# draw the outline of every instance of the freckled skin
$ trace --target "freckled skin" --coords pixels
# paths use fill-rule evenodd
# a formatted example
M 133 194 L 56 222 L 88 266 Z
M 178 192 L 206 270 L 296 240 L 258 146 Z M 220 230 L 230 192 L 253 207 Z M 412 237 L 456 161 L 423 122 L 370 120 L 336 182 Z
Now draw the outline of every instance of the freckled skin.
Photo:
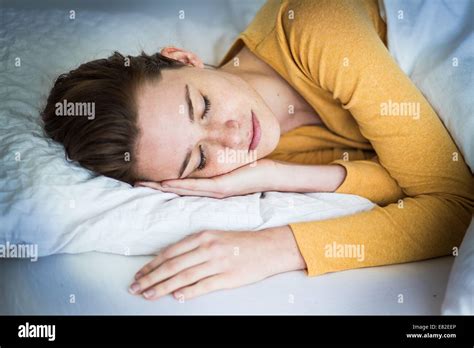
M 173 47 L 165 47 L 160 54 L 178 60 L 188 66 L 182 68 L 162 71 L 162 78 L 156 81 L 151 81 L 141 86 L 137 93 L 138 115 L 138 125 L 141 132 L 137 145 L 137 171 L 143 179 L 156 182 L 170 179 L 211 177 L 227 173 L 270 154 L 276 147 L 282 134 L 303 125 L 320 124 L 321 121 L 314 110 L 281 76 L 244 46 L 235 56 L 240 62 L 238 66 L 234 65 L 232 59 L 218 69 L 204 69 L 204 64 L 194 53 Z M 261 130 L 261 139 L 255 150 L 248 154 L 252 131 L 252 111 L 257 115 Z M 190 122 L 188 115 L 189 111 L 185 98 L 185 85 L 188 85 L 195 116 L 194 122 Z M 189 163 L 182 176 L 178 177 L 188 149 L 192 149 Z M 235 155 L 232 161 L 222 161 L 222 154 L 231 151 Z M 202 171 L 198 169 L 201 159 L 201 149 L 206 157 L 206 164 Z M 203 118 L 205 108 L 204 95 L 209 99 L 210 105 L 207 116 Z M 295 112 L 289 113 L 289 105 Z
M 266 103 L 255 90 L 241 78 L 227 72 L 193 67 L 185 67 L 180 69 L 162 71 L 162 79 L 145 84 L 137 93 L 139 124 L 141 134 L 138 145 L 138 171 L 149 180 L 158 181 L 177 178 L 188 148 L 193 149 L 190 161 L 183 177 L 209 177 L 229 172 L 252 161 L 255 157 L 239 156 L 240 161 L 233 163 L 218 163 L 218 154 L 226 148 L 247 153 L 251 141 L 252 123 L 251 109 L 255 112 L 260 123 L 262 134 L 260 142 L 255 152 L 259 159 L 271 153 L 278 143 L 280 135 L 279 123 Z M 188 107 L 185 101 L 185 84 L 188 84 L 194 111 L 194 122 L 190 122 L 188 115 Z M 204 170 L 194 170 L 200 163 L 200 144 L 205 152 L 207 162 Z M 207 116 L 202 118 L 205 106 L 203 94 L 210 100 L 211 105 Z

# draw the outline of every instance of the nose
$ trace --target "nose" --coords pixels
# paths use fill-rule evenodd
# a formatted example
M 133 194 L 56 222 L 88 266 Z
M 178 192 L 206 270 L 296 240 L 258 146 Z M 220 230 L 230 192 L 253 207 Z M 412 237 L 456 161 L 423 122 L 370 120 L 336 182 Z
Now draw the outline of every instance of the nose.
M 236 120 L 227 120 L 222 124 L 213 126 L 208 129 L 208 140 L 218 143 L 225 147 L 233 148 L 237 148 L 243 144 L 244 140 L 241 134 L 240 125 Z

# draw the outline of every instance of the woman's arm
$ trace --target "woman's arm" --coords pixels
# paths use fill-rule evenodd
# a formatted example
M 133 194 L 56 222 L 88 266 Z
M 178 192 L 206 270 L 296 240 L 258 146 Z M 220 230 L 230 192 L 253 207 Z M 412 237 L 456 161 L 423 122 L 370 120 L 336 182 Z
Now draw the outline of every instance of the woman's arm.
M 376 158 L 369 160 L 349 161 L 337 160 L 330 164 L 323 165 L 307 164 L 312 157 L 310 153 L 304 153 L 305 160 L 300 158 L 298 163 L 294 163 L 265 159 L 223 175 L 207 179 L 190 179 L 170 180 L 160 183 L 148 182 L 136 185 L 146 186 L 166 192 L 171 192 L 181 195 L 205 196 L 209 197 L 220 198 L 257 192 L 273 191 L 306 193 L 311 192 L 330 192 L 354 194 L 364 197 L 377 204 L 384 205 L 395 202 L 404 196 L 398 184 L 378 162 Z M 295 160 L 294 156 L 288 159 Z
M 263 159 L 235 170 L 229 173 L 210 178 L 188 179 L 169 180 L 158 183 L 149 182 L 136 184 L 140 186 L 146 186 L 167 192 L 172 192 L 181 195 L 190 195 L 220 198 L 257 192 L 273 191 L 292 192 L 334 192 L 345 179 L 345 170 L 343 166 L 337 165 L 308 165 L 288 163 L 266 159 Z
M 340 165 L 309 165 L 288 163 L 286 162 L 275 161 L 275 172 L 279 173 L 276 177 L 274 186 L 278 188 L 278 191 L 291 192 L 334 192 L 343 183 L 346 176 L 346 171 L 344 167 Z
M 328 148 L 333 140 L 333 134 L 324 128 L 316 127 L 302 127 L 283 135 L 277 149 L 267 158 L 278 161 L 310 165 L 325 165 L 330 164 L 343 166 L 346 170 L 345 181 L 333 192 L 358 195 L 364 197 L 381 206 L 396 202 L 405 196 L 401 188 L 384 167 L 380 164 L 374 151 L 351 148 L 347 148 L 351 141 L 347 139 L 345 146 L 335 143 L 333 148 Z
M 474 185 L 472 176 L 453 141 L 433 109 L 416 87 L 397 65 L 378 35 L 367 9 L 371 3 L 362 1 L 352 2 L 319 1 L 315 2 L 288 2 L 297 21 L 275 21 L 285 25 L 285 37 L 298 38 L 289 43 L 296 63 L 322 89 L 328 93 L 352 114 L 360 128 L 361 134 L 370 141 L 378 156 L 379 162 L 399 185 L 406 196 L 400 203 L 374 207 L 371 211 L 327 220 L 290 224 L 307 265 L 309 276 L 341 270 L 414 261 L 450 254 L 459 245 L 470 222 L 474 205 Z M 334 245 L 343 249 L 358 248 L 364 251 L 364 257 L 360 258 L 346 253 L 337 258 L 326 252 Z M 349 187 L 355 187 L 364 173 L 355 176 L 349 174 L 356 164 L 347 161 L 348 174 L 346 181 Z M 398 113 L 390 105 L 411 107 L 412 113 Z
M 135 277 L 135 281 L 130 287 L 129 291 L 136 295 L 142 295 L 149 300 L 155 300 L 161 297 L 172 293 L 177 300 L 184 301 L 220 289 L 232 288 L 256 282 L 272 275 L 289 271 L 305 269 L 305 263 L 299 251 L 292 233 L 288 226 L 284 226 L 255 232 L 241 232 L 207 231 L 194 234 L 167 248 L 140 270 Z

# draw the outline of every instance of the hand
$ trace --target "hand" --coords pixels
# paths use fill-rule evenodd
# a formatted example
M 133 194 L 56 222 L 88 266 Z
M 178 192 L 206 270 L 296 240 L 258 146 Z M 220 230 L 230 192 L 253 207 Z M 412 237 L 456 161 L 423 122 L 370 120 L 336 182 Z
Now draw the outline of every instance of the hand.
M 274 161 L 267 159 L 262 159 L 239 168 L 231 172 L 210 178 L 186 179 L 167 180 L 160 183 L 154 182 L 137 182 L 134 186 L 144 186 L 160 190 L 166 192 L 171 192 L 180 195 L 203 196 L 217 198 L 223 198 L 231 196 L 274 190 L 275 181 L 268 178 L 277 178 L 277 166 Z
M 130 287 L 129 291 L 133 294 L 140 294 L 149 300 L 154 300 L 172 293 L 176 299 L 187 300 L 216 290 L 233 288 L 252 283 L 282 272 L 305 269 L 306 265 L 300 253 L 289 225 L 260 231 L 239 232 L 217 231 L 206 231 L 189 236 L 181 241 L 168 247 L 154 259 L 143 267 L 135 276 L 135 281 Z
M 167 180 L 160 183 L 154 182 L 137 182 L 134 186 L 144 186 L 180 195 L 201 196 L 220 198 L 257 192 L 273 191 L 290 192 L 333 192 L 344 182 L 346 175 L 346 169 L 341 165 L 309 165 L 289 163 L 263 159 L 239 168 L 229 173 L 210 178 L 186 179 Z

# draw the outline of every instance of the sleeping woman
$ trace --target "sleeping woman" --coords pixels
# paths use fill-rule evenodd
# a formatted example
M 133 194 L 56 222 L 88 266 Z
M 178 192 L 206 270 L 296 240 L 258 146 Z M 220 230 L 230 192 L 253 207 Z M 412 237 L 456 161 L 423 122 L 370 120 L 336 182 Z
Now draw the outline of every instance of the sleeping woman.
M 126 56 L 116 53 L 110 57 L 89 62 L 58 78 L 52 90 L 43 113 L 45 131 L 53 139 L 63 144 L 69 157 L 94 172 L 130 183 L 180 195 L 205 196 L 218 198 L 264 191 L 331 192 L 359 195 L 377 204 L 371 211 L 326 220 L 296 223 L 255 232 L 202 231 L 168 247 L 136 273 L 130 292 L 153 300 L 172 293 L 176 298 L 189 299 L 216 290 L 241 286 L 287 271 L 306 270 L 309 276 L 350 269 L 416 261 L 450 254 L 459 246 L 470 222 L 474 206 L 473 178 L 458 149 L 432 107 L 390 56 L 386 46 L 386 25 L 380 17 L 377 0 L 361 1 L 270 1 L 263 6 L 246 30 L 240 34 L 217 67 L 206 66 L 196 54 L 180 48 L 168 47 L 153 55 Z M 55 104 L 64 102 L 94 102 L 96 117 L 56 117 Z M 364 246 L 364 255 L 333 255 L 326 252 L 329 246 Z

